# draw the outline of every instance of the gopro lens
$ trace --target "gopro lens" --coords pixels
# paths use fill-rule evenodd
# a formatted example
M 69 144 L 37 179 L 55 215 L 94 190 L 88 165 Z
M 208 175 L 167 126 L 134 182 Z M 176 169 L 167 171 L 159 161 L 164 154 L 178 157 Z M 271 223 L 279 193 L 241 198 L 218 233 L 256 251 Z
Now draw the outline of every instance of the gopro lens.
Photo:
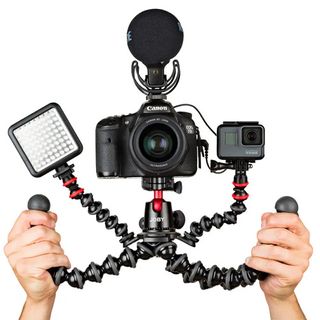
M 242 144 L 245 145 L 261 145 L 262 143 L 262 128 L 260 127 L 244 127 L 242 130 Z

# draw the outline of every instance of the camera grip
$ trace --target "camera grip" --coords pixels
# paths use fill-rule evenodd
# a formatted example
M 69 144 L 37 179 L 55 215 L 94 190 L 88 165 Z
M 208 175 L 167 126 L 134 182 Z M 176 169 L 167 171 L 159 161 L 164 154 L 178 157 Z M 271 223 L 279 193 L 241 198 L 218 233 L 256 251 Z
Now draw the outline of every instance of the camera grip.
M 36 210 L 40 211 L 47 212 L 50 210 L 50 203 L 49 199 L 45 196 L 41 194 L 36 194 L 29 199 L 27 206 L 29 210 Z M 50 274 L 55 284 L 57 285 L 57 283 L 55 280 L 57 274 L 61 274 L 61 272 L 66 268 L 62 267 L 53 267 L 55 268 L 50 268 L 48 271 Z
M 109 117 L 103 121 L 103 125 L 98 125 L 96 129 L 96 170 L 98 177 L 113 177 L 119 175 L 119 162 L 120 160 L 118 156 L 119 134 L 120 125 L 118 118 L 113 117 Z

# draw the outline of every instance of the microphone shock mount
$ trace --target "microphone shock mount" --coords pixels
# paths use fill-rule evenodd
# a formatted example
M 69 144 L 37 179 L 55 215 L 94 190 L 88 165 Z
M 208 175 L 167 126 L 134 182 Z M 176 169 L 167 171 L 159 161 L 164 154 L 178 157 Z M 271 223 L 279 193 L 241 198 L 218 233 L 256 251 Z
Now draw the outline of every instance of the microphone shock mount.
M 166 96 L 174 90 L 178 84 L 180 79 L 180 73 L 181 75 L 180 66 L 178 60 L 173 60 L 172 64 L 173 68 L 171 76 L 167 80 L 167 77 L 164 73 L 164 66 L 161 62 L 154 66 L 147 66 L 148 74 L 144 80 L 140 74 L 139 65 L 138 61 L 132 61 L 131 72 L 134 83 L 140 92 L 146 95 L 148 100 L 153 99 L 166 99 Z

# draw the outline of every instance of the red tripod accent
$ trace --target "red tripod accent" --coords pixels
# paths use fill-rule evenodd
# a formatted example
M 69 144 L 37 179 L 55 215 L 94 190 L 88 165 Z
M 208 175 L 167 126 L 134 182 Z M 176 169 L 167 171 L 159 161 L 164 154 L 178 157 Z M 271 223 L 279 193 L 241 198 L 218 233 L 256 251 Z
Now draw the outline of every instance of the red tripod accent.
M 153 210 L 157 212 L 161 212 L 162 211 L 163 197 L 163 190 L 155 190 L 154 193 L 153 206 Z

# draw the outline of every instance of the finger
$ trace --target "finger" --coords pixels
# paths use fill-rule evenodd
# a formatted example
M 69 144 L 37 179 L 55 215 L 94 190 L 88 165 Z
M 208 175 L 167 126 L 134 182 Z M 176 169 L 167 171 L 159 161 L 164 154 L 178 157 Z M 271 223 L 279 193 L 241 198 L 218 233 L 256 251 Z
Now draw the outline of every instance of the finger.
M 58 254 L 63 255 L 64 253 L 63 249 L 58 245 L 48 241 L 44 241 L 24 247 L 23 249 L 13 254 L 8 257 L 10 265 L 14 268 L 16 266 L 17 262 L 23 259 L 28 258 L 39 256 L 47 254 Z
M 68 257 L 66 255 L 56 254 L 46 254 L 41 256 L 35 257 L 27 258 L 28 263 L 37 267 L 44 270 L 47 270 L 54 267 L 63 267 L 70 268 L 71 264 Z
M 299 249 L 304 248 L 305 244 L 305 242 L 295 234 L 286 229 L 282 228 L 264 228 L 259 231 L 257 235 L 258 241 L 262 244 L 269 244 L 278 245 L 283 247 L 295 249 Z
M 56 223 L 58 219 L 58 217 L 56 213 L 52 212 L 47 212 L 47 214 L 51 216 L 51 217 L 55 222 Z
M 279 277 L 285 279 L 291 279 L 291 283 L 297 283 L 302 279 L 303 272 L 300 268 L 293 266 L 287 265 L 277 261 L 273 260 L 256 257 L 248 257 L 245 262 L 247 266 L 256 270 L 267 273 L 271 275 Z
M 253 257 L 266 258 L 264 259 L 275 260 L 288 265 L 299 266 L 303 267 L 306 270 L 308 266 L 308 257 L 300 251 L 295 250 L 291 250 L 277 246 L 271 245 L 267 245 L 263 244 L 263 245 L 254 246 L 251 253 Z
M 9 234 L 8 238 L 8 242 L 12 240 L 20 234 L 27 230 L 32 226 L 39 225 L 43 225 L 48 227 L 49 228 L 55 228 L 56 219 L 56 215 L 55 214 L 47 213 L 39 211 L 23 211 L 18 218 Z
M 306 240 L 309 240 L 309 232 L 301 220 L 298 215 L 290 213 L 278 213 L 276 214 L 269 214 L 264 217 L 265 219 L 265 223 L 264 227 L 269 228 L 285 228 L 287 229 Z
M 61 240 L 60 234 L 53 230 L 45 226 L 36 226 L 31 228 L 18 236 L 13 240 L 6 245 L 4 250 L 7 257 L 16 252 L 20 251 L 24 247 L 42 241 L 47 241 L 51 242 L 55 244 L 59 244 Z
M 39 277 L 43 272 L 48 270 L 54 267 L 63 267 L 70 268 L 71 266 L 70 262 L 67 256 L 59 254 L 46 254 L 36 257 L 26 258 L 19 261 L 16 265 L 15 269 L 16 273 L 23 277 Z
M 273 213 L 267 212 L 265 213 L 261 216 L 261 227 L 264 228 L 266 224 L 267 217 Z

